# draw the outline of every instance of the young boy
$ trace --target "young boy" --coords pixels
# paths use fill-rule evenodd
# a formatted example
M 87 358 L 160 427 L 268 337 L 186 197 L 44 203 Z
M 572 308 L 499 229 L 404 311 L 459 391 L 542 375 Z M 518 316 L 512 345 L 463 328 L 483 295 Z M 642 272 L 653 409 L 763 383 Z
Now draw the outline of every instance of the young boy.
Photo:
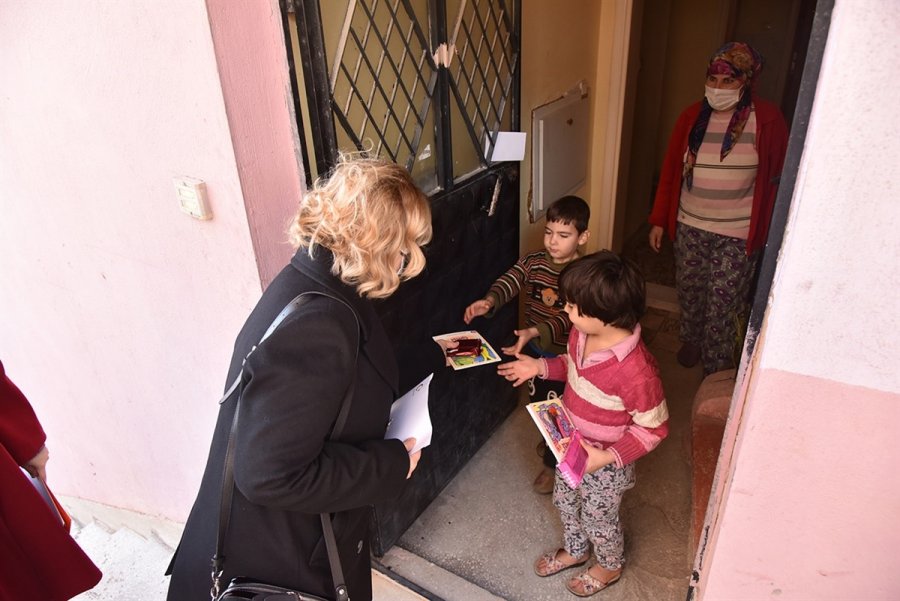
M 548 359 L 536 359 L 519 354 L 517 361 L 500 365 L 498 372 L 517 386 L 534 376 L 566 381 L 562 402 L 584 439 L 582 443 L 588 454 L 586 473 L 578 489 L 571 489 L 557 474 L 554 491 L 554 503 L 560 513 L 564 532 L 564 546 L 542 555 L 533 566 L 538 576 L 548 576 L 588 562 L 591 545 L 596 562 L 566 583 L 567 590 L 579 596 L 589 596 L 619 580 L 624 563 L 624 539 L 619 517 L 619 509 L 623 493 L 634 486 L 634 461 L 655 448 L 668 432 L 668 412 L 655 360 L 641 340 L 639 320 L 645 309 L 645 284 L 636 266 L 609 251 L 602 251 L 571 262 L 560 275 L 560 291 L 573 326 L 566 355 Z
M 527 347 L 530 355 L 552 357 L 564 352 L 571 324 L 563 308 L 558 291 L 558 277 L 561 270 L 578 256 L 578 247 L 586 243 L 589 237 L 588 225 L 590 210 L 586 202 L 577 196 L 565 196 L 553 202 L 547 210 L 543 250 L 527 254 L 493 284 L 485 297 L 472 303 L 465 309 L 464 320 L 467 325 L 477 316 L 492 317 L 497 310 L 525 290 L 525 329 L 513 330 L 517 340 L 512 346 L 501 348 L 505 354 L 516 355 Z M 544 466 L 532 485 L 536 493 L 547 494 L 552 493 L 555 462 L 553 454 L 544 446 L 543 456 Z M 540 382 L 533 394 L 543 400 L 551 390 L 561 395 L 563 386 L 548 382 Z

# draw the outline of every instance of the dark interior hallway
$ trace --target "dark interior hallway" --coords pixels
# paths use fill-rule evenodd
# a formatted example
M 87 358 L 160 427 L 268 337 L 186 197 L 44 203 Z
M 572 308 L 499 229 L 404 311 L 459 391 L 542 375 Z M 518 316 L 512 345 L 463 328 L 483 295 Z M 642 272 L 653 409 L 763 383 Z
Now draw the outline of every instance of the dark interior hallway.
M 650 248 L 648 241 L 650 227 L 648 223 L 645 223 L 626 240 L 622 250 L 622 255 L 634 261 L 640 268 L 648 284 L 653 284 L 668 287 L 675 289 L 675 266 L 672 242 L 665 236 L 659 254 Z

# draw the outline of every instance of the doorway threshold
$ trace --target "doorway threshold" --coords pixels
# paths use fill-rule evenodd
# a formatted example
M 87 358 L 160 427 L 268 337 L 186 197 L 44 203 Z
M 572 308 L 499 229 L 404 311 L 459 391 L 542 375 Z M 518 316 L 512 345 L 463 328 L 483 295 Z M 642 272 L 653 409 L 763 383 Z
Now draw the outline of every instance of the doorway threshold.
M 651 282 L 646 282 L 647 302 L 647 306 L 667 311 L 676 315 L 680 315 L 680 309 L 675 288 L 658 284 Z

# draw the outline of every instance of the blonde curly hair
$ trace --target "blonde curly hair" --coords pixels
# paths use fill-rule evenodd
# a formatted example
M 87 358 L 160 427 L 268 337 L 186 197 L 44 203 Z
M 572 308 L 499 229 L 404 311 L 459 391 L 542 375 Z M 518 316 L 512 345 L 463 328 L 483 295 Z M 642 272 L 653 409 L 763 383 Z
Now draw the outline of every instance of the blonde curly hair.
M 294 247 L 307 249 L 311 258 L 317 245 L 331 250 L 334 257 L 331 271 L 345 283 L 355 287 L 360 297 L 385 298 L 395 292 L 401 282 L 416 277 L 425 267 L 425 257 L 420 247 L 431 240 L 432 232 L 430 207 L 427 198 L 413 181 L 408 171 L 399 165 L 380 159 L 343 155 L 327 179 L 319 178 L 301 200 L 298 212 L 289 229 L 290 240 Z M 398 273 L 397 260 L 402 254 L 405 260 Z

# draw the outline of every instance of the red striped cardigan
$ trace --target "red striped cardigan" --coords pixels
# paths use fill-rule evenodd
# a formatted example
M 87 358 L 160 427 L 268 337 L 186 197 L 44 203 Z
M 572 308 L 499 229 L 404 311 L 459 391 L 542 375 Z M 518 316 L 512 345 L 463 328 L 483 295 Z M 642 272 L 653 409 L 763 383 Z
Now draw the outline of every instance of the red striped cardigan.
M 632 462 L 654 449 L 668 433 L 668 411 L 656 361 L 640 339 L 640 329 L 635 330 L 636 340 L 631 351 L 620 360 L 615 354 L 609 359 L 582 369 L 577 366 L 576 356 L 579 338 L 585 335 L 573 327 L 569 337 L 567 354 L 546 360 L 546 379 L 566 380 L 563 396 L 563 403 L 575 426 L 587 440 L 613 452 L 616 457 L 616 464 L 620 467 Z

